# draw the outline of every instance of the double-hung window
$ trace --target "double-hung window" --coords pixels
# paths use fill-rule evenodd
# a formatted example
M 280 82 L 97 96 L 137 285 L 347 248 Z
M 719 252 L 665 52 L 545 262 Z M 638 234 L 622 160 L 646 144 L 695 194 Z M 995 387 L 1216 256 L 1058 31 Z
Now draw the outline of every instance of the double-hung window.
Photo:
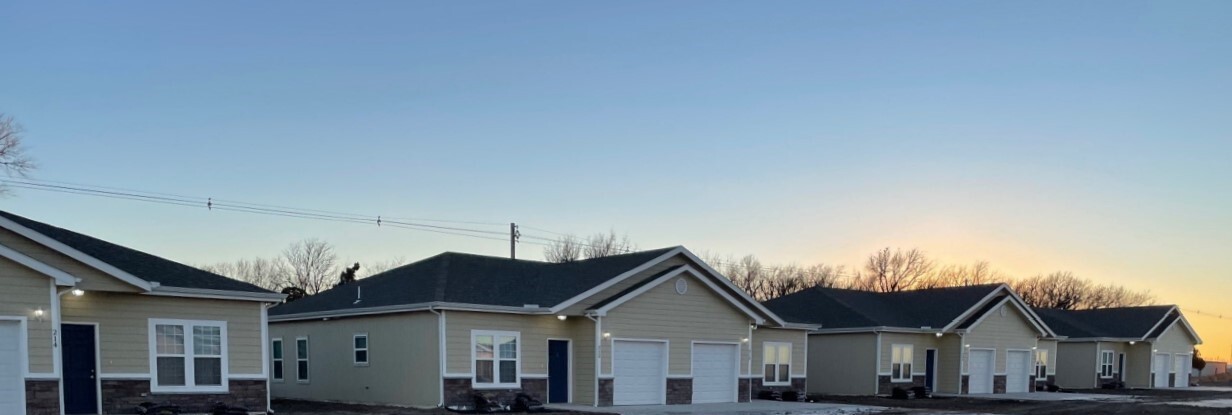
M 1048 356 L 1048 350 L 1044 349 L 1038 349 L 1035 353 L 1035 375 L 1037 381 L 1046 381 L 1047 376 Z
M 1110 350 L 1104 350 L 1100 352 L 1100 362 L 1099 373 L 1102 378 L 1112 378 L 1113 376 L 1114 352 Z
M 275 381 L 282 381 L 284 378 L 283 344 L 282 338 L 274 338 L 271 343 L 272 379 Z
M 907 382 L 912 381 L 913 351 L 913 345 L 892 344 L 891 376 L 891 380 L 895 382 Z
M 477 388 L 520 388 L 520 333 L 516 332 L 488 331 L 472 331 L 472 357 L 474 373 L 473 385 Z
M 790 385 L 791 343 L 765 342 L 763 345 L 763 364 L 764 370 L 763 385 Z
M 369 354 L 368 335 L 364 333 L 353 335 L 353 362 L 355 366 L 369 366 Z
M 226 322 L 159 319 L 149 319 L 149 342 L 151 366 L 153 372 L 151 390 L 155 392 L 224 392 L 228 389 L 225 381 L 227 373 L 226 340 Z
M 309 374 L 309 343 L 307 337 L 296 337 L 296 361 L 297 365 L 296 370 L 296 381 L 302 383 L 308 383 L 310 379 Z

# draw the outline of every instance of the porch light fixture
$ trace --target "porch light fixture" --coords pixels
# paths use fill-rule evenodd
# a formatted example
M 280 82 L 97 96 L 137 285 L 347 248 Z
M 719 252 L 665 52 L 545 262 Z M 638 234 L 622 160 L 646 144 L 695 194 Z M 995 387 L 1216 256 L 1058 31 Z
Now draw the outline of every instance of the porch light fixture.
M 81 289 L 77 288 L 76 288 L 71 291 L 72 295 L 80 297 L 81 296 L 85 294 L 85 291 Z
M 44 310 L 40 308 L 38 308 L 33 313 L 37 321 L 42 321 L 45 314 Z
M 742 342 L 745 343 L 749 342 L 749 338 L 746 337 L 741 339 Z
M 939 338 L 943 336 L 943 333 L 942 332 L 938 332 L 934 334 L 936 335 L 935 336 Z
M 611 333 L 610 332 L 607 332 L 603 333 L 603 335 L 604 338 L 609 338 L 611 337 Z
M 1034 350 L 1038 350 L 1038 347 L 1036 346 L 1034 346 L 1030 349 Z
M 964 345 L 965 348 L 969 348 L 972 346 L 969 344 Z
M 1158 351 L 1158 349 L 1154 349 L 1153 352 L 1157 353 Z
M 557 318 L 558 320 L 563 321 L 567 319 L 567 316 L 563 315 L 558 315 Z
M 1136 344 L 1136 341 L 1132 341 L 1128 342 L 1129 346 L 1130 344 L 1131 346 Z

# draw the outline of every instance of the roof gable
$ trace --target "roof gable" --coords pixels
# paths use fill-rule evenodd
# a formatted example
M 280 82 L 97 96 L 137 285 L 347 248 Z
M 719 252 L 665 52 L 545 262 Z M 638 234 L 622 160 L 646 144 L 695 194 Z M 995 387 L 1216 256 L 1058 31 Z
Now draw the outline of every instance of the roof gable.
M 1004 285 L 996 284 L 884 293 L 844 289 L 818 287 L 768 301 L 764 305 L 787 320 L 800 323 L 819 324 L 825 329 L 890 327 L 913 329 L 941 329 L 953 325 L 955 321 L 986 301 Z
M 1163 324 L 1174 314 L 1175 306 L 1145 306 L 1083 310 L 1035 309 L 1036 313 L 1042 317 L 1046 323 L 1060 334 L 1071 339 L 1105 338 L 1144 339 L 1157 336 L 1167 324 Z M 1175 314 L 1179 317 L 1179 309 Z
M 764 323 L 764 318 L 753 311 L 739 300 L 731 296 L 699 271 L 690 266 L 681 265 L 672 267 L 668 270 L 645 279 L 623 291 L 596 304 L 591 310 L 601 316 L 641 295 L 656 289 L 667 281 L 672 281 L 679 277 L 691 276 L 695 281 L 699 281 L 711 294 L 725 301 L 728 306 L 737 310 L 759 324 Z M 686 292 L 677 294 L 685 294 L 690 289 L 686 288 Z

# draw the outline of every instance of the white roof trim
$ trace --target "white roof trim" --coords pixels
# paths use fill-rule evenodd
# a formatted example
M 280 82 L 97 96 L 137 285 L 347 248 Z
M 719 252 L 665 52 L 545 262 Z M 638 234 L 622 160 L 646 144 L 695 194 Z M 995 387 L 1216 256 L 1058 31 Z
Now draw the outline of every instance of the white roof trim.
M 276 322 L 319 319 L 326 318 L 363 316 L 368 315 L 435 310 L 449 310 L 534 315 L 554 315 L 549 308 L 537 307 L 533 308 L 509 306 L 497 306 L 442 302 L 420 303 L 337 310 L 331 310 L 280 315 L 269 315 L 269 322 Z
M 1007 288 L 1006 284 L 1001 284 L 1000 286 L 994 289 L 987 295 L 948 324 L 942 328 L 945 331 L 950 331 L 969 318 L 985 304 L 993 298 L 1002 290 Z
M 551 310 L 554 313 L 574 305 L 624 280 L 680 253 L 684 248 L 679 246 L 662 255 L 606 281 L 590 289 L 552 307 Z
M 9 230 L 67 256 L 132 285 L 147 291 L 152 290 L 152 285 L 147 281 L 132 275 L 98 259 L 81 252 L 62 243 L 4 217 L 0 217 L 0 227 Z
M 54 279 L 57 285 L 64 286 L 74 286 L 79 279 L 65 272 L 23 254 L 6 246 L 0 245 L 0 256 L 48 276 Z
M 644 285 L 633 291 L 623 295 L 611 302 L 599 308 L 594 310 L 598 316 L 605 316 L 609 311 L 673 278 L 685 273 L 691 274 L 727 301 L 750 317 L 758 324 L 763 324 L 765 319 L 728 294 L 708 278 L 700 273 L 693 267 L 686 265 L 667 273 Z
M 1196 344 L 1202 344 L 1203 342 L 1201 338 L 1188 322 L 1184 315 L 1179 313 L 1178 309 L 1178 319 L 1175 321 L 1155 338 L 1157 339 L 1162 337 L 1170 331 L 1174 326 L 1175 328 L 1178 322 L 1182 323 L 1184 327 L 1188 330 L 1191 336 L 1196 340 Z M 1155 329 L 1153 327 L 1152 331 Z
M 182 297 L 236 300 L 271 302 L 281 302 L 286 299 L 286 294 L 276 293 L 266 293 L 224 290 L 189 288 L 165 286 L 158 285 L 154 287 L 152 291 L 141 294 L 148 295 L 159 296 Z
M 829 328 L 821 328 L 810 332 L 809 334 L 821 335 L 830 334 L 875 333 L 898 333 L 921 334 L 931 334 L 935 335 L 935 333 L 942 332 L 941 329 L 931 329 L 909 328 L 882 326 L 877 326 L 873 327 Z

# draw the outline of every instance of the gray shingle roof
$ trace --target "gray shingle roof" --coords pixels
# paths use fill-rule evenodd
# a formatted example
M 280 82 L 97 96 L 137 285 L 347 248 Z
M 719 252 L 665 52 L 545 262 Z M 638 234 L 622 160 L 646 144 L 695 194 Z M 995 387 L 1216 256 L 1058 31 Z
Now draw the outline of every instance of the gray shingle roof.
M 1131 307 L 1084 310 L 1037 309 L 1034 310 L 1057 334 L 1071 338 L 1147 338 L 1157 336 L 1166 326 L 1180 316 L 1176 314 L 1168 315 L 1175 306 L 1166 305 L 1160 306 Z M 1152 328 L 1166 317 L 1171 319 L 1152 333 Z
M 566 263 L 552 263 L 450 252 L 444 253 L 308 297 L 272 308 L 270 316 L 417 304 L 435 302 L 497 306 L 520 307 L 530 304 L 551 307 L 664 254 L 676 248 L 660 249 Z M 358 303 L 354 302 L 361 291 L 363 299 Z
M 149 282 L 158 282 L 161 286 L 185 288 L 264 293 L 272 293 L 254 285 L 232 279 L 196 268 L 79 233 L 30 219 L 4 211 L 0 211 L 1 216 L 92 257 Z
M 914 328 L 929 327 L 939 329 L 946 326 L 1001 286 L 1000 284 L 969 286 L 884 293 L 832 288 L 814 288 L 764 302 L 766 307 L 787 321 L 810 324 L 820 324 L 823 329 L 883 327 Z

